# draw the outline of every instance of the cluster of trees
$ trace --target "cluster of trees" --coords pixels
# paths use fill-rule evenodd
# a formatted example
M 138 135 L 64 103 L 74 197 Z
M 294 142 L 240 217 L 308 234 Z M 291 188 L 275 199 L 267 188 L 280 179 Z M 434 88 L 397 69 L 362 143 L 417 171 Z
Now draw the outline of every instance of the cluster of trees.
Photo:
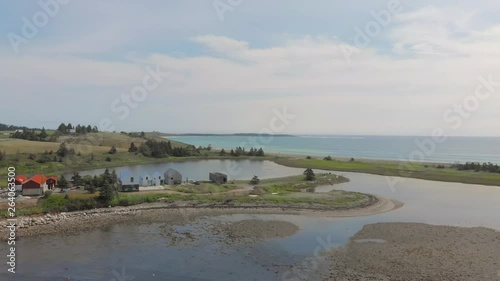
M 142 144 L 138 147 L 132 142 L 128 150 L 129 152 L 140 153 L 147 157 L 164 158 L 169 156 L 182 157 L 190 156 L 195 154 L 196 150 L 193 146 L 183 147 L 172 147 L 171 141 L 164 141 L 148 140 Z
M 239 146 L 238 148 L 232 149 L 231 150 L 229 153 L 230 156 L 240 156 L 244 155 L 251 156 L 265 156 L 264 150 L 262 148 L 256 149 L 257 148 L 252 148 L 247 152 L 244 147 Z M 223 156 L 227 155 L 227 153 L 223 148 L 218 155 Z
M 75 129 L 76 134 L 78 134 L 95 133 L 99 132 L 97 126 L 92 127 L 91 125 L 86 125 L 88 126 L 78 124 L 75 128 L 71 123 L 66 124 L 68 125 L 61 123 L 57 129 L 57 132 L 61 134 L 66 134 L 70 132 L 70 130 Z
M 86 176 L 82 177 L 78 172 L 73 173 L 71 180 L 72 186 L 78 189 L 82 187 L 92 194 L 99 190 L 99 200 L 108 205 L 114 197 L 117 191 L 118 177 L 115 171 L 113 169 L 111 172 L 106 168 L 105 172 L 98 176 Z M 63 174 L 59 179 L 57 184 L 59 188 L 65 189 L 70 186 L 70 183 Z
M 145 137 L 145 133 L 142 131 L 141 133 L 131 132 L 128 133 L 124 131 L 119 132 L 124 135 L 128 135 L 130 137 L 137 138 L 141 137 L 139 138 L 143 138 Z
M 478 172 L 480 171 L 494 173 L 500 173 L 500 167 L 498 164 L 494 164 L 489 162 L 487 163 L 471 162 L 467 162 L 464 164 L 454 164 L 453 167 L 459 170 L 472 170 Z
M 0 124 L 0 131 L 6 131 L 23 130 L 28 130 L 30 129 L 24 126 L 20 126 L 8 125 L 1 123 Z
M 12 134 L 11 136 L 12 138 L 28 140 L 33 141 L 45 141 L 48 136 L 47 132 L 46 132 L 45 128 L 41 128 L 40 133 L 33 129 L 34 130 L 27 129 L 22 131 L 18 131 Z

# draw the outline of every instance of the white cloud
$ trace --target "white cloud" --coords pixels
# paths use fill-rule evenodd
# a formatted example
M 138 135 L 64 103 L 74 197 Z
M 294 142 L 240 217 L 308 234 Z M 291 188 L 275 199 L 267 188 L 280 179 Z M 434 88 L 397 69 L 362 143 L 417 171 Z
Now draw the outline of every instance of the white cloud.
M 142 80 L 145 65 L 160 65 L 162 70 L 171 74 L 168 80 L 131 114 L 131 119 L 116 123 L 119 130 L 147 126 L 151 129 L 166 131 L 257 131 L 267 124 L 266 115 L 274 107 L 286 106 L 298 114 L 296 122 L 289 127 L 289 132 L 308 133 L 411 134 L 429 134 L 435 126 L 443 126 L 441 116 L 444 110 L 474 92 L 478 76 L 492 75 L 498 81 L 500 32 L 500 24 L 480 28 L 473 24 L 478 12 L 428 6 L 421 9 L 400 14 L 389 27 L 386 45 L 393 48 L 394 53 L 380 52 L 380 45 L 368 46 L 349 64 L 340 47 L 349 45 L 332 36 L 296 36 L 264 46 L 255 47 L 252 41 L 228 36 L 205 34 L 185 37 L 203 48 L 203 53 L 182 57 L 176 56 L 166 51 L 144 55 L 135 53 L 133 58 L 120 62 L 99 58 L 81 58 L 82 50 L 108 51 L 128 40 L 120 35 L 113 36 L 113 29 L 104 29 L 85 37 L 93 40 L 71 41 L 59 46 L 48 46 L 29 56 L 0 56 L 0 64 L 5 70 L 0 77 L 0 91 L 7 92 L 15 91 L 27 98 L 43 95 L 44 99 L 71 102 L 76 95 L 85 95 L 89 100 L 80 99 L 81 106 L 72 109 L 77 118 L 95 118 L 113 116 L 108 104 Z M 480 108 L 477 119 L 471 118 L 458 133 L 486 135 L 498 134 L 497 127 L 499 98 L 495 96 Z M 51 115 L 51 119 L 66 119 L 60 114 L 54 111 L 34 114 Z M 103 37 L 107 43 L 93 48 L 89 45 Z M 94 109 L 90 117 L 88 109 L 94 102 L 103 105 Z M 58 50 L 65 55 L 53 54 Z

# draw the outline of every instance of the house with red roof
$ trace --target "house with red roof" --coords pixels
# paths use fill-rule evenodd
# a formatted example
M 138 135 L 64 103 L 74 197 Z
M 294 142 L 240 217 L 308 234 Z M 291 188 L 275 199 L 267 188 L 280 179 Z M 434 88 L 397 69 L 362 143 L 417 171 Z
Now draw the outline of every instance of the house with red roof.
M 36 174 L 22 183 L 22 195 L 25 196 L 42 196 L 47 189 L 47 177 L 41 174 Z
M 22 186 L 23 182 L 25 182 L 28 178 L 24 175 L 19 175 L 15 177 L 15 185 L 16 191 L 22 191 Z

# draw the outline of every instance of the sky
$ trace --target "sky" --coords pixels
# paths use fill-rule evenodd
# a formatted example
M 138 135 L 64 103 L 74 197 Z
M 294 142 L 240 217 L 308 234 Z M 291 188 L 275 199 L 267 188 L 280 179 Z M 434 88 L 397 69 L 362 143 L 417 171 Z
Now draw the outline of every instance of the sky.
M 329 0 L 302 1 L 294 0 L 192 0 L 172 1 L 150 0 L 39 0 L 35 1 L 5 1 L 0 12 L 0 123 L 38 127 L 55 128 L 62 122 L 96 125 L 103 130 L 126 131 L 157 131 L 171 133 L 220 133 L 255 132 L 305 134 L 390 135 L 431 135 L 438 131 L 451 135 L 476 136 L 500 136 L 500 2 L 496 0 L 471 1 L 459 0 L 430 1 L 394 0 L 349 1 Z

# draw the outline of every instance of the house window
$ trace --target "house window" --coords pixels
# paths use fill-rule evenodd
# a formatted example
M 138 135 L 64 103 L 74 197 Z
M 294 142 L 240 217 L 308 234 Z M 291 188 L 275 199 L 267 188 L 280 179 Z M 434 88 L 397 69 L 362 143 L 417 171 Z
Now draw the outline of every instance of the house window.
M 134 177 L 131 177 L 130 180 L 132 182 L 134 182 Z

